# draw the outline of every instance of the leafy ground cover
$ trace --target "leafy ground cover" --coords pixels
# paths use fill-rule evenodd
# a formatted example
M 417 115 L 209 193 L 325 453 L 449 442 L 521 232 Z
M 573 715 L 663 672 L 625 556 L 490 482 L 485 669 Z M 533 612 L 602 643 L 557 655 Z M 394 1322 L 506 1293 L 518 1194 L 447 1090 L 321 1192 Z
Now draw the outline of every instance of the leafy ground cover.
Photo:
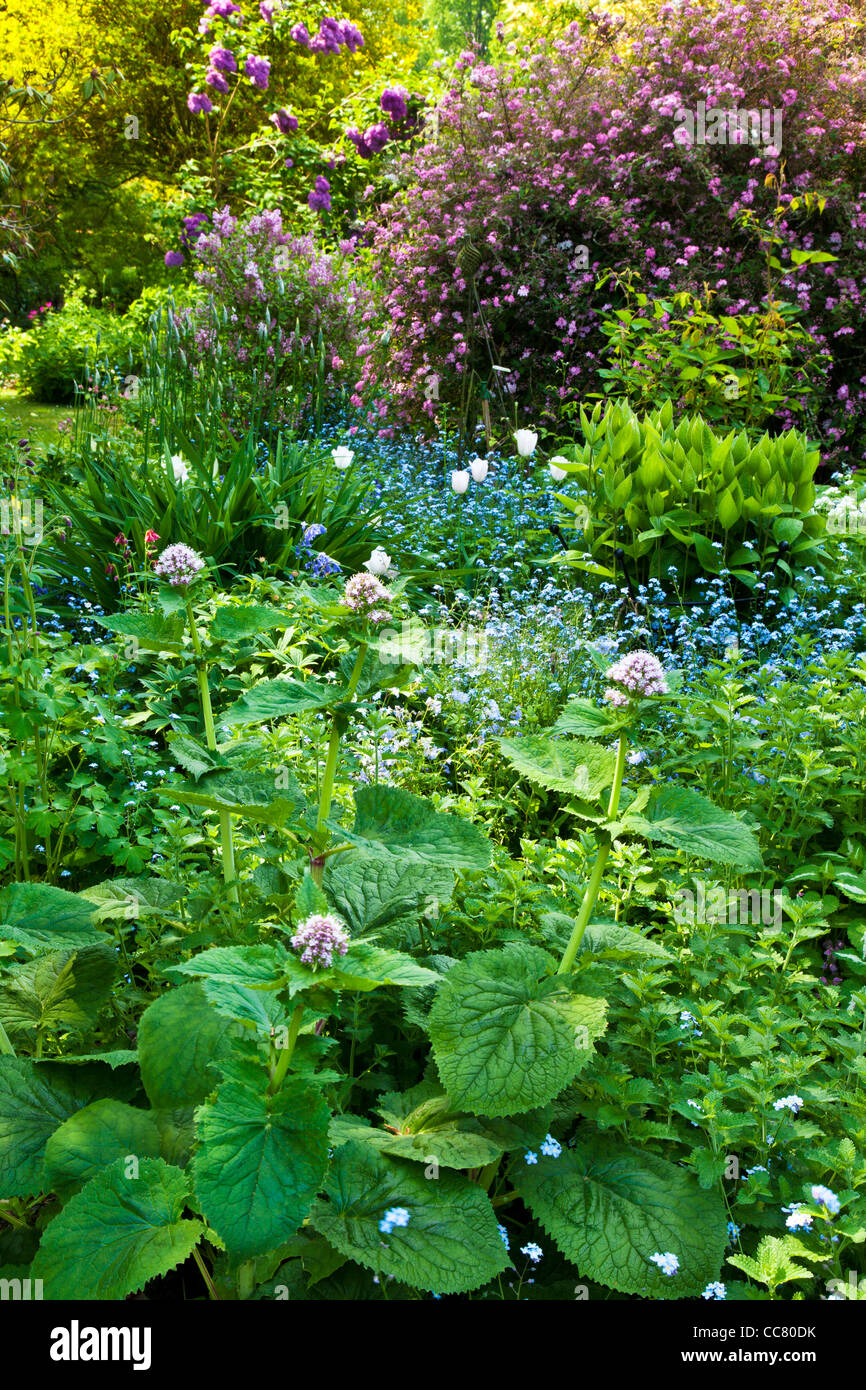
M 35 398 L 0 410 L 2 617 L 0 658 L 0 1259 L 2 1289 L 31 1280 L 47 1301 L 591 1301 L 813 1303 L 866 1297 L 866 834 L 866 506 L 862 476 L 862 82 L 859 9 L 769 14 L 755 3 L 569 16 L 543 40 L 540 14 L 486 13 L 454 47 L 455 6 L 413 47 L 395 17 L 366 50 L 360 16 L 321 19 L 265 1 L 254 15 L 218 0 L 172 28 L 178 65 L 154 81 L 159 17 L 144 15 L 129 81 L 175 140 L 158 172 L 146 143 L 107 240 L 53 288 L 66 236 L 83 218 L 79 189 L 57 191 L 55 241 L 4 220 L 9 316 L 0 329 L 0 372 Z M 45 146 L 103 130 L 121 76 L 95 67 L 82 86 L 0 91 L 0 123 L 28 109 L 39 132 L 7 135 L 8 182 L 31 194 Z M 764 140 L 684 143 L 668 129 L 701 98 L 784 110 L 788 156 Z

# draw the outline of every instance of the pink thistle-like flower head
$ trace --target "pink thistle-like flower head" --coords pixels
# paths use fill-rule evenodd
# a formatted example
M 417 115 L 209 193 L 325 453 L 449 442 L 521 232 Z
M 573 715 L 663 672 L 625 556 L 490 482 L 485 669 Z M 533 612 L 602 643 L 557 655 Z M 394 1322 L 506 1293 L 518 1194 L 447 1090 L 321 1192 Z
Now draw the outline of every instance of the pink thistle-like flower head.
M 344 602 L 354 612 L 368 619 L 375 624 L 387 621 L 390 615 L 386 606 L 392 602 L 393 594 L 375 575 L 363 572 L 354 575 L 347 582 L 345 587 Z
M 205 562 L 196 552 L 183 543 L 177 543 L 165 549 L 154 566 L 154 574 L 163 579 L 172 587 L 185 589 L 192 583 L 199 572 L 204 569 Z
M 639 698 L 654 695 L 662 695 L 668 693 L 668 686 L 664 670 L 656 657 L 648 651 L 638 650 L 619 659 L 606 673 L 607 679 L 614 684 L 605 691 L 605 698 L 616 707 L 624 706 L 630 698 Z
M 300 924 L 291 938 L 291 946 L 297 950 L 302 950 L 301 961 L 314 967 L 321 965 L 328 967 L 332 964 L 334 955 L 346 956 L 350 939 L 344 923 L 337 917 L 329 914 L 313 914 Z

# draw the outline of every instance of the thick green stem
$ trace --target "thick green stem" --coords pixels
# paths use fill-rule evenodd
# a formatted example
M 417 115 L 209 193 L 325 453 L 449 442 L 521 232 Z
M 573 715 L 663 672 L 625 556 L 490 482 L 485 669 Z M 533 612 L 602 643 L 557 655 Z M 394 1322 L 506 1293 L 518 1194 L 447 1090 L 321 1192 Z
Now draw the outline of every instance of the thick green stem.
M 198 1247 L 194 1247 L 192 1253 L 212 1300 L 219 1301 L 219 1296 L 210 1274 L 199 1251 Z
M 248 1260 L 239 1265 L 237 1272 L 237 1280 L 238 1300 L 243 1301 L 250 1299 L 255 1289 L 255 1260 Z
M 339 759 L 341 732 L 336 717 L 332 724 L 323 778 L 316 829 L 319 833 L 324 827 L 330 812 L 333 790 Z M 359 684 L 368 647 L 367 642 L 362 642 L 359 648 L 346 692 L 346 701 L 351 700 Z
M 608 838 L 599 846 L 594 864 L 574 927 L 556 973 L 569 973 L 573 967 L 577 952 L 597 901 L 605 868 L 613 842 Z M 617 759 L 608 807 L 608 821 L 612 821 L 617 813 L 621 792 L 627 753 L 627 737 L 624 730 L 620 735 L 617 753 Z
M 304 1008 L 303 1003 L 298 1003 L 293 1012 L 290 1022 L 286 1044 L 274 1069 L 268 1089 L 271 1094 L 275 1094 L 279 1089 L 286 1075 L 299 1034 L 303 1016 Z
M 192 604 L 187 600 L 186 608 L 195 662 L 207 747 L 212 751 L 216 751 L 217 746 L 214 721 L 204 656 L 196 625 Z M 219 816 L 222 866 L 224 880 L 229 887 L 228 894 L 230 901 L 237 904 L 239 900 L 238 888 L 235 882 L 235 864 L 231 814 L 226 811 L 219 811 Z

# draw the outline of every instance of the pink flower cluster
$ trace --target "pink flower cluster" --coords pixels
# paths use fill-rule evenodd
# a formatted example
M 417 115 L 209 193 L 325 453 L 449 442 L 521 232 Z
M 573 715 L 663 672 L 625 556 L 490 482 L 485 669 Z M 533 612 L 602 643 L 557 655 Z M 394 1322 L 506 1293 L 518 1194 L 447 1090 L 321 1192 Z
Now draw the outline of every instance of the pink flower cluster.
M 186 313 L 179 325 L 184 335 L 184 348 L 191 360 L 214 359 L 224 352 L 225 399 L 234 400 L 255 369 L 264 388 L 276 388 L 292 357 L 315 349 L 320 329 L 325 339 L 328 386 L 337 384 L 356 355 L 363 315 L 371 311 L 372 296 L 354 269 L 355 243 L 343 240 L 337 253 L 324 252 L 310 236 L 294 236 L 284 229 L 280 209 L 267 210 L 239 219 L 226 207 L 213 213 L 210 226 L 198 234 L 192 248 L 197 283 L 207 292 L 207 298 Z M 282 422 L 280 401 L 275 402 L 272 419 Z
M 621 707 L 627 704 L 630 698 L 639 698 L 655 695 L 662 695 L 668 693 L 668 686 L 664 670 L 656 657 L 647 651 L 638 650 L 621 658 L 608 669 L 605 677 L 614 684 L 605 690 L 605 697 L 614 707 Z
M 358 572 L 347 581 L 344 594 L 344 601 L 350 609 L 374 623 L 386 622 L 391 616 L 387 608 L 381 605 L 389 605 L 393 599 L 392 593 L 378 578 L 367 572 Z
M 505 382 L 532 418 L 551 418 L 564 402 L 601 388 L 601 321 L 619 302 L 609 288 L 595 288 L 601 272 L 637 269 L 636 287 L 667 300 L 681 290 L 698 295 L 704 282 L 719 290 L 715 313 L 758 312 L 766 291 L 757 243 L 735 226 L 738 213 L 750 209 L 769 221 L 776 200 L 763 181 L 786 163 L 782 207 L 808 189 L 828 197 L 823 215 L 807 218 L 797 210 L 781 217 L 779 259 L 788 268 L 779 291 L 801 306 L 805 326 L 833 358 L 819 432 L 852 444 L 866 421 L 866 391 L 838 397 L 839 386 L 860 379 L 866 354 L 866 200 L 859 164 L 866 141 L 866 64 L 852 8 L 835 0 L 790 0 L 783 6 L 767 6 L 764 0 L 686 0 L 661 7 L 654 22 L 593 16 L 583 32 L 574 24 L 562 37 L 507 48 L 501 65 L 463 54 L 426 143 L 404 155 L 396 170 L 398 191 L 369 224 L 375 269 L 385 288 L 380 314 L 393 327 L 386 347 L 380 345 L 373 321 L 361 349 L 356 399 L 369 401 L 369 423 L 380 423 L 373 403 L 388 400 L 389 419 L 417 423 L 437 412 L 426 385 L 435 372 L 443 402 L 459 398 L 467 374 L 490 380 L 490 352 L 512 371 Z M 783 114 L 782 147 L 730 143 L 684 148 L 675 136 L 682 111 L 694 111 L 699 103 Z M 796 266 L 792 251 L 830 251 L 836 261 Z
M 331 966 L 335 954 L 345 956 L 348 950 L 350 939 L 343 923 L 333 915 L 313 914 L 298 926 L 291 939 L 291 946 L 297 950 L 304 948 L 300 958 L 303 963 L 316 967 L 320 965 L 327 967 Z
M 176 543 L 164 549 L 154 566 L 154 574 L 175 588 L 186 589 L 205 567 L 205 562 L 194 550 L 182 543 Z

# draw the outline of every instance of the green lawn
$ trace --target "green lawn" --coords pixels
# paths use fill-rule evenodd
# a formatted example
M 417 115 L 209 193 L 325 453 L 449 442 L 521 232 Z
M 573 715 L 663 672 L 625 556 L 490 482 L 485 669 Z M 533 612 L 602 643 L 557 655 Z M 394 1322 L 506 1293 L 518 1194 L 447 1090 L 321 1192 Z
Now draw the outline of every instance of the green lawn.
M 73 410 L 72 406 L 59 406 L 44 404 L 28 399 L 10 388 L 0 388 L 0 416 L 19 423 L 23 436 L 38 443 L 48 443 L 56 437 L 56 428 L 59 421 L 70 416 Z

